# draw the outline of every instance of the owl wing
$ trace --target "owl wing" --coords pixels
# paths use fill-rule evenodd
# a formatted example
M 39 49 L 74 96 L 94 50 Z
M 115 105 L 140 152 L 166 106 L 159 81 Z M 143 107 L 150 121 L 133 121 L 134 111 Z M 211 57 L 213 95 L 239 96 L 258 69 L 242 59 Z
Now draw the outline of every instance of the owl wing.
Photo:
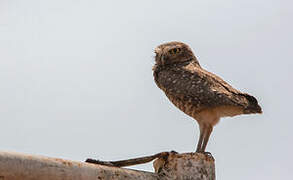
M 191 103 L 195 106 L 200 109 L 222 106 L 241 106 L 244 108 L 248 106 L 248 102 L 241 92 L 235 89 L 226 82 L 219 77 L 201 68 L 191 65 L 187 65 L 189 66 L 177 67 L 168 69 L 158 72 L 157 77 L 157 83 L 160 88 L 168 94 L 187 102 Z

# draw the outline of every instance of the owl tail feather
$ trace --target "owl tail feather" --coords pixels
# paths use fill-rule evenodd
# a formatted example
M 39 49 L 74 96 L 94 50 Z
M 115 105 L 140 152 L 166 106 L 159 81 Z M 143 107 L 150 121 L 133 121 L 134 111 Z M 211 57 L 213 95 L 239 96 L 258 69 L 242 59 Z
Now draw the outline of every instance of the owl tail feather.
M 260 113 L 260 114 L 262 113 L 262 109 L 258 103 L 257 99 L 256 98 L 252 96 L 247 94 L 243 94 L 248 101 L 249 102 L 248 106 L 244 109 L 244 114 L 249 114 Z

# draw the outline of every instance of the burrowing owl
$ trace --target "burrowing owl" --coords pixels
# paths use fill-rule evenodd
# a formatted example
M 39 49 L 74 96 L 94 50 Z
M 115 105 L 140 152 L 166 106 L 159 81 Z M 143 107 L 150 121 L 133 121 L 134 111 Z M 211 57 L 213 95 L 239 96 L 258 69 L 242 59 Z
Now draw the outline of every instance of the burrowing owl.
M 221 117 L 234 116 L 244 114 L 262 113 L 261 107 L 259 106 L 257 101 L 253 96 L 239 91 L 235 89 L 219 77 L 207 71 L 201 67 L 197 59 L 188 45 L 180 42 L 169 42 L 158 46 L 155 50 L 156 55 L 155 60 L 155 64 L 153 68 L 153 73 L 155 81 L 158 87 L 163 90 L 171 102 L 183 112 L 197 120 L 200 130 L 200 134 L 197 147 L 196 152 L 204 152 L 214 125 L 218 122 Z

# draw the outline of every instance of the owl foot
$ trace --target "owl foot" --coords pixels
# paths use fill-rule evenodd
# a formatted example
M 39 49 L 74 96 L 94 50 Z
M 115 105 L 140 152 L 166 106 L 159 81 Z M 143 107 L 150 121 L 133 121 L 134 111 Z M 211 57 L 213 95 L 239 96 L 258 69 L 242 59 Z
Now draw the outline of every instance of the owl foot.
M 214 161 L 214 158 L 210 152 L 204 152 L 203 154 L 207 157 L 212 158 Z
M 178 154 L 178 152 L 173 150 L 171 150 L 170 153 L 177 154 Z

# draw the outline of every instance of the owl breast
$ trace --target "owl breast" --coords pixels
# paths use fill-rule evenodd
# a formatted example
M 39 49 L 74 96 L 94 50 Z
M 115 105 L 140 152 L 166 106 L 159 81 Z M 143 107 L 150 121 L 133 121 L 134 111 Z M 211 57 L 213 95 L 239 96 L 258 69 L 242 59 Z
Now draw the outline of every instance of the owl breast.
M 169 100 L 178 108 L 186 114 L 192 117 L 195 115 L 196 115 L 197 108 L 192 104 L 190 102 L 189 104 L 187 99 L 187 101 L 180 100 L 182 99 L 176 97 L 171 94 L 167 93 L 165 93 Z

